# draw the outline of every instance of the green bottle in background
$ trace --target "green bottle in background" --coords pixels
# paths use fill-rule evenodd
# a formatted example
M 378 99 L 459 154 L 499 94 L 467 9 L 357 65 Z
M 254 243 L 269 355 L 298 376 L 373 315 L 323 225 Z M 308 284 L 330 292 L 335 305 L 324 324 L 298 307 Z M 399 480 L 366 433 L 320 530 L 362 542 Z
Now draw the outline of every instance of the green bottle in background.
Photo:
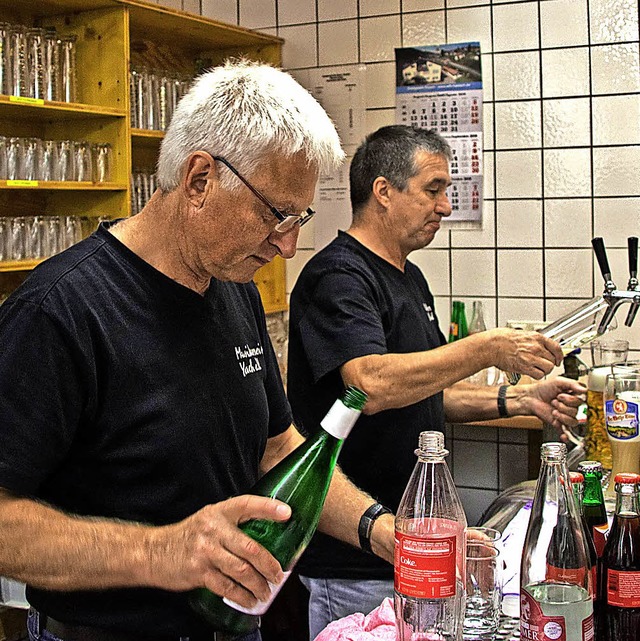
M 465 304 L 464 302 L 459 302 L 459 309 L 458 332 L 458 339 L 464 338 L 468 336 L 468 326 L 466 317 Z
M 451 317 L 449 334 L 448 341 L 449 343 L 453 342 L 458 339 L 459 335 L 459 301 L 452 301 L 452 312 Z
M 251 520 L 241 525 L 240 529 L 267 549 L 280 563 L 286 578 L 310 541 L 317 527 L 341 447 L 360 414 L 367 400 L 367 394 L 354 387 L 349 387 L 334 404 L 320 424 L 321 428 L 262 477 L 248 493 L 278 499 L 291 506 L 292 514 L 288 521 Z M 191 606 L 218 631 L 239 634 L 247 633 L 258 627 L 260 615 L 265 613 L 281 587 L 283 583 L 272 586 L 271 598 L 248 610 L 233 604 L 204 588 L 192 591 L 190 600 Z

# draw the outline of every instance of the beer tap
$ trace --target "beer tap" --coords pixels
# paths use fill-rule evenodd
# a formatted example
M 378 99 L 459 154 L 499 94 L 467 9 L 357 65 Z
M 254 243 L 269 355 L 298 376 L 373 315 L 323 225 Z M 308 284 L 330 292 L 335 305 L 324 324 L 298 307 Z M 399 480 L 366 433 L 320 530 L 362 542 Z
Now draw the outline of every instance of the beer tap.
M 638 256 L 638 237 L 628 237 L 628 254 L 629 270 L 630 276 L 627 287 L 628 291 L 639 292 L 639 282 L 637 278 Z M 633 323 L 638 310 L 640 306 L 640 300 L 636 297 L 632 303 L 625 321 L 625 326 L 630 327 Z
M 634 320 L 640 303 L 640 292 L 638 288 L 637 271 L 637 255 L 638 241 L 637 237 L 629 237 L 628 246 L 630 277 L 627 290 L 619 290 L 611 278 L 611 273 L 603 240 L 600 236 L 592 239 L 592 244 L 602 274 L 605 282 L 605 287 L 602 297 L 608 305 L 599 324 L 597 331 L 599 335 L 604 333 L 612 322 L 619 307 L 626 303 L 631 305 L 625 324 L 629 327 Z

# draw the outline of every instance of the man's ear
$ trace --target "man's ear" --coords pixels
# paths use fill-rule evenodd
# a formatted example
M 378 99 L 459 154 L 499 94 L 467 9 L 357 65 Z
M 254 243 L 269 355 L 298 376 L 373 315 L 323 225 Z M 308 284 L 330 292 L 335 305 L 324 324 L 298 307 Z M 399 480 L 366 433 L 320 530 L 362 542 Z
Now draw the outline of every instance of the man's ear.
M 216 165 L 210 154 L 204 151 L 195 151 L 190 155 L 185 164 L 186 170 L 185 176 L 183 182 L 184 193 L 191 204 L 197 208 L 201 208 L 205 201 L 213 186 L 213 181 L 216 177 Z
M 383 208 L 387 209 L 389 205 L 389 194 L 391 185 L 387 178 L 383 176 L 378 176 L 374 181 L 372 187 L 372 194 Z

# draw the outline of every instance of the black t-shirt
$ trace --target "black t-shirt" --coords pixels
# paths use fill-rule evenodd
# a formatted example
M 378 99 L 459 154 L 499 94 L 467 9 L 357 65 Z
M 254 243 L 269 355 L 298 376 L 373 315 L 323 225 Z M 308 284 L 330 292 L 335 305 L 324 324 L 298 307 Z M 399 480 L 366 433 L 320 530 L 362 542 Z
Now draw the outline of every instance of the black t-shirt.
M 121 519 L 161 525 L 179 521 L 204 506 L 247 491 L 256 480 L 267 439 L 284 431 L 292 422 L 256 286 L 212 280 L 204 297 L 163 275 L 124 246 L 103 227 L 89 238 L 38 267 L 0 309 L 0 487 L 45 501 L 69 513 Z M 199 629 L 198 617 L 189 608 L 186 594 L 152 589 L 123 589 L 104 591 L 58 592 L 28 588 L 28 601 L 57 620 L 135 632 L 188 634 Z
M 313 431 L 343 388 L 339 367 L 350 360 L 369 354 L 408 353 L 432 349 L 445 343 L 435 315 L 433 297 L 419 268 L 407 260 L 404 273 L 373 253 L 348 234 L 340 232 L 337 239 L 311 259 L 302 271 L 292 292 L 290 304 L 290 331 L 287 393 L 294 413 L 294 419 L 304 430 Z M 361 416 L 346 441 L 338 461 L 341 468 L 355 483 L 389 508 L 396 510 L 416 461 L 415 451 L 420 432 L 430 429 L 443 430 L 444 418 L 442 392 L 410 406 Z M 305 576 L 336 578 L 387 578 L 393 576 L 393 568 L 383 560 L 364 553 L 325 535 L 317 534 L 298 565 L 298 571 Z

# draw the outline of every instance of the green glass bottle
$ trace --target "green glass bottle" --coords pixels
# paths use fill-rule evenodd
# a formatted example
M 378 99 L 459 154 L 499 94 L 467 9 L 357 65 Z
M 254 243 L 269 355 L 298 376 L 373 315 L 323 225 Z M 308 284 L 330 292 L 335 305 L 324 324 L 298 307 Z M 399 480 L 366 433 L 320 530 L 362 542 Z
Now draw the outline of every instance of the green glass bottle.
M 451 317 L 449 334 L 448 341 L 449 343 L 453 342 L 459 338 L 459 315 L 460 301 L 453 301 L 452 306 L 452 312 Z
M 287 522 L 277 522 L 266 520 L 252 520 L 240 525 L 241 530 L 265 547 L 279 562 L 287 577 L 310 541 L 317 527 L 335 466 L 344 440 L 357 420 L 367 400 L 367 394 L 354 387 L 349 387 L 335 403 L 320 424 L 321 428 L 262 477 L 248 493 L 278 499 L 288 504 L 293 512 Z M 204 588 L 194 590 L 190 597 L 191 606 L 218 631 L 244 635 L 258 627 L 260 615 L 264 615 L 283 583 L 272 586 L 271 597 L 248 610 L 233 604 Z
M 459 302 L 459 308 L 458 331 L 458 339 L 462 339 L 468 336 L 468 327 L 464 302 Z
M 608 532 L 608 521 L 602 487 L 603 468 L 601 463 L 597 461 L 582 461 L 578 466 L 578 471 L 584 475 L 584 487 L 583 508 L 586 522 L 593 539 L 599 559 L 602 556 Z

